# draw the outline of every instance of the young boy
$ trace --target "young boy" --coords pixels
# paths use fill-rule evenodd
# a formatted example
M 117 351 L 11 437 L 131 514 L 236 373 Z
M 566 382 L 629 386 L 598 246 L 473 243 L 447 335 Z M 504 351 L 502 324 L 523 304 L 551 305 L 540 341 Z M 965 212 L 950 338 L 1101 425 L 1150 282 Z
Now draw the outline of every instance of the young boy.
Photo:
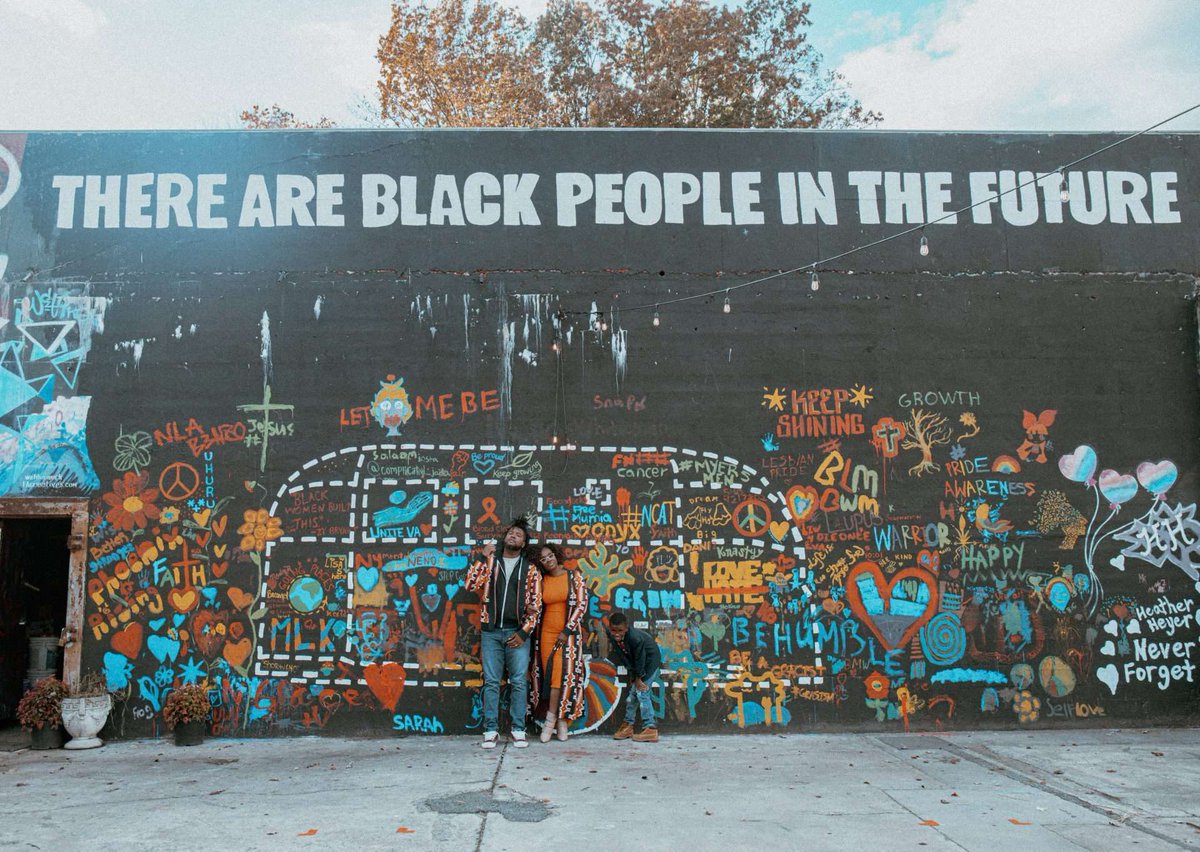
M 639 742 L 658 742 L 658 734 L 650 694 L 650 685 L 657 679 L 661 665 L 661 655 L 655 639 L 647 632 L 631 627 L 625 614 L 618 611 L 609 615 L 607 631 L 610 642 L 610 660 L 617 665 L 624 666 L 631 686 L 626 701 L 625 720 L 612 738 L 619 740 L 630 739 Z M 635 734 L 635 724 L 640 706 L 643 729 Z

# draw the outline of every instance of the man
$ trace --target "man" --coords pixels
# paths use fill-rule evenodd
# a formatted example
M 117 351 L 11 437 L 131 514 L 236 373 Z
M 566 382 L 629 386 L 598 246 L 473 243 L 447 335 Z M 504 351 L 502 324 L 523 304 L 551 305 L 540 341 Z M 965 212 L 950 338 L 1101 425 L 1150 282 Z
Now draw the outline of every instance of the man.
M 527 747 L 525 725 L 529 679 L 530 646 L 527 640 L 536 626 L 541 609 L 542 573 L 527 559 L 528 533 L 525 521 L 519 518 L 509 526 L 502 539 L 503 550 L 500 559 L 495 556 L 496 544 L 490 543 L 482 549 L 481 556 L 468 571 L 465 583 L 466 589 L 479 595 L 481 604 L 481 658 L 484 682 L 483 695 L 483 749 L 493 749 L 497 746 L 500 684 L 506 673 L 510 684 L 509 710 L 512 722 L 512 738 L 515 748 Z
M 631 687 L 626 698 L 625 720 L 612 738 L 619 740 L 631 739 L 637 742 L 658 742 L 658 734 L 650 694 L 650 686 L 657 679 L 661 665 L 661 653 L 654 638 L 649 633 L 629 626 L 627 616 L 618 610 L 609 616 L 607 631 L 611 643 L 609 657 L 614 664 L 625 667 Z M 635 734 L 635 725 L 640 707 L 643 729 Z

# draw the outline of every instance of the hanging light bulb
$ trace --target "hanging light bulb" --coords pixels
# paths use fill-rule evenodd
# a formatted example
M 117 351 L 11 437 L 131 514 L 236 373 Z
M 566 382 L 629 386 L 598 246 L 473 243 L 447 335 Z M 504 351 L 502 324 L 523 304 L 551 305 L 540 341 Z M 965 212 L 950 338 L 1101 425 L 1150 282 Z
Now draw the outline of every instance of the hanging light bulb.
M 559 444 L 559 437 L 556 433 L 552 437 L 552 444 L 556 446 L 560 445 Z
M 552 351 L 556 353 L 560 352 L 561 350 L 559 339 L 557 337 L 553 340 L 552 347 Z
M 814 268 L 811 274 L 811 278 L 810 287 L 813 292 L 819 290 L 820 284 L 818 274 L 815 268 Z
M 922 233 L 919 250 L 920 256 L 928 256 L 930 252 L 927 236 Z
M 660 314 L 657 305 L 653 314 L 652 325 L 656 328 L 660 326 L 661 322 L 660 318 Z
M 1070 200 L 1070 193 L 1067 181 L 1067 177 L 1061 168 L 1058 172 L 1060 179 L 1060 189 L 1059 198 L 1062 203 L 1068 203 Z
M 600 332 L 607 332 L 609 327 L 608 322 L 606 316 L 602 315 L 600 319 Z
M 724 300 L 723 307 L 723 313 L 730 314 L 732 309 L 730 300 L 727 295 Z

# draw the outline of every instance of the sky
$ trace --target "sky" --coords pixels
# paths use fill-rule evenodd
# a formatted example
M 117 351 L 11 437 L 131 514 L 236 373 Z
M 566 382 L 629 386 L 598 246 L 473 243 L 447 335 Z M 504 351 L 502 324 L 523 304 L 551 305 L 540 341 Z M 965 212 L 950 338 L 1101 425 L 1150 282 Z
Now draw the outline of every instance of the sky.
M 390 18 L 390 0 L 208 0 L 204 3 L 169 0 L 0 0 L 0 81 L 0 128 L 14 130 L 237 128 L 239 112 L 253 104 L 281 104 L 303 119 L 329 118 L 344 126 L 363 126 L 358 102 L 371 98 L 378 67 L 373 54 Z M 1135 131 L 1200 102 L 1200 0 L 812 0 L 810 41 L 824 55 L 826 67 L 839 70 L 863 106 L 883 114 L 882 130 L 930 130 Z M 1163 129 L 1200 131 L 1199 110 Z M 537 15 L 545 0 L 503 0 L 528 15 Z

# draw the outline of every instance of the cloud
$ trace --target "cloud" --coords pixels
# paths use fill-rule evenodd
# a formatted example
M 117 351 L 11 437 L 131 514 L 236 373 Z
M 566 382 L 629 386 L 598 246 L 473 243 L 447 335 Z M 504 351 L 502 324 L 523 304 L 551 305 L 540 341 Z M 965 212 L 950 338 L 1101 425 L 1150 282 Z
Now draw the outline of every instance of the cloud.
M 89 39 L 99 34 L 108 24 L 108 18 L 103 11 L 93 8 L 81 0 L 0 0 L 0 17 L 7 17 L 10 22 L 16 17 L 26 17 L 38 23 L 55 28 L 55 35 L 66 35 L 76 39 Z
M 1059 0 L 948 0 L 921 17 L 908 32 L 845 56 L 839 68 L 864 106 L 884 114 L 882 129 L 977 130 L 1137 130 L 1200 101 L 1200 68 L 1195 60 L 1195 45 L 1200 42 L 1200 20 L 1194 0 Z M 1199 111 L 1165 129 L 1200 129 Z

